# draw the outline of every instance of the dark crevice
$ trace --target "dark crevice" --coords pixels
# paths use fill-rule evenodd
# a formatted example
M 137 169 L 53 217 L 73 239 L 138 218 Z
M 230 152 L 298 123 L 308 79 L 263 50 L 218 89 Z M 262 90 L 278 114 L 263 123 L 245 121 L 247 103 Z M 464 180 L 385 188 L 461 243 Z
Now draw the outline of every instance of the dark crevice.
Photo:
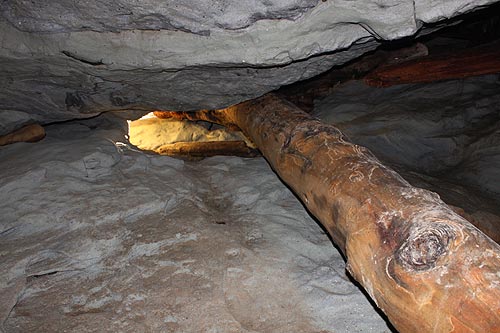
M 97 61 L 95 61 L 83 58 L 71 52 L 63 50 L 61 53 L 70 58 L 78 61 L 88 65 L 97 66 L 104 65 L 102 59 Z
M 11 232 L 16 229 L 16 226 L 15 226 L 8 228 L 4 230 L 0 231 L 0 236 L 5 236 L 9 234 Z
M 73 272 L 77 271 L 81 271 L 83 269 L 68 269 L 64 270 L 54 270 L 48 271 L 44 273 L 35 274 L 29 275 L 26 277 L 26 281 L 29 282 L 41 278 L 54 275 L 60 273 Z
M 30 282 L 36 279 L 48 276 L 54 275 L 60 272 L 61 271 L 55 270 L 53 271 L 51 271 L 44 273 L 30 275 L 26 277 L 27 282 Z

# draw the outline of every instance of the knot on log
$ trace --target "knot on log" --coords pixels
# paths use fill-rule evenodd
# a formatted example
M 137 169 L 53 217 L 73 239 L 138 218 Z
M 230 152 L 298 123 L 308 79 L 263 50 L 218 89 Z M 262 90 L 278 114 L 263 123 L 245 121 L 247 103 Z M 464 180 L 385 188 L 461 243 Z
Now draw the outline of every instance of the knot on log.
M 434 224 L 415 226 L 410 232 L 408 237 L 397 252 L 396 257 L 398 262 L 408 270 L 421 271 L 432 269 L 439 258 L 448 252 L 448 246 L 455 238 L 455 234 L 452 226 L 444 223 L 432 223 Z

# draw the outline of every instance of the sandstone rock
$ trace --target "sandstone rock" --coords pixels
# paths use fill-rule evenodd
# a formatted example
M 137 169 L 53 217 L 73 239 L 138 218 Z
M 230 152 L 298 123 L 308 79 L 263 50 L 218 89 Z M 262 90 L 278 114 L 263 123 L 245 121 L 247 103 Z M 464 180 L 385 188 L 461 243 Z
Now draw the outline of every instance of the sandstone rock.
M 0 135 L 4 135 L 10 133 L 16 129 L 20 128 L 26 124 L 31 123 L 31 118 L 29 114 L 22 112 L 11 110 L 0 110 Z
M 391 40 L 414 34 L 426 23 L 454 16 L 494 2 L 490 0 L 466 1 L 331 1 L 308 0 L 238 1 L 168 1 L 150 0 L 139 3 L 126 0 L 114 0 L 103 3 L 93 0 L 36 2 L 18 0 L 1 3 L 0 8 L 0 75 L 4 78 L 0 83 L 0 111 L 17 111 L 23 117 L 42 123 L 92 116 L 104 111 L 133 109 L 138 110 L 170 109 L 181 110 L 222 107 L 255 97 L 286 84 L 308 78 L 354 58 L 378 45 L 378 40 Z

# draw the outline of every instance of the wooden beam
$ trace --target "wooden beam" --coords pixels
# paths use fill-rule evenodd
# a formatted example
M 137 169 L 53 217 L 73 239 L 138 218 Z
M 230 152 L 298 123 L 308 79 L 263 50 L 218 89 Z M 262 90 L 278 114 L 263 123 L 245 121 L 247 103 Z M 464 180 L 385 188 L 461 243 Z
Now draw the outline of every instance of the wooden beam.
M 0 146 L 6 145 L 18 142 L 36 142 L 42 140 L 45 136 L 45 131 L 43 127 L 37 124 L 30 124 L 32 125 L 27 125 L 6 135 L 0 136 Z
M 160 155 L 164 155 L 180 157 L 191 159 L 202 158 L 219 155 L 229 156 L 252 157 L 260 156 L 259 150 L 248 147 L 244 141 L 211 141 L 207 142 L 179 142 L 162 146 L 154 151 Z
M 211 116 L 239 127 L 257 146 L 273 168 L 298 196 L 323 225 L 346 256 L 348 271 L 365 289 L 378 306 L 385 312 L 393 325 L 401 332 L 500 332 L 500 246 L 450 209 L 435 193 L 412 186 L 394 171 L 384 165 L 365 148 L 348 142 L 342 133 L 333 126 L 325 124 L 275 95 L 269 95 L 222 110 L 215 111 Z
M 378 87 L 385 87 L 400 84 L 428 82 L 452 79 L 459 79 L 467 77 L 489 74 L 500 73 L 500 43 L 495 43 L 486 45 L 449 54 L 432 55 L 420 58 L 399 64 L 384 66 L 378 68 L 366 76 L 364 80 L 367 85 Z

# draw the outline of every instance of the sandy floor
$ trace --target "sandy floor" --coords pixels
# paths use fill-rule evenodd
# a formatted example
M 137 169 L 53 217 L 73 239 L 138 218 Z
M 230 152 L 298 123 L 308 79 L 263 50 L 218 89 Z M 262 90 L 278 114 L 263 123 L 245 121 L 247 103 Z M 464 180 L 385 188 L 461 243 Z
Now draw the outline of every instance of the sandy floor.
M 36 144 L 17 144 L 0 148 L 0 321 L 3 332 L 323 332 L 389 332 L 387 325 L 359 289 L 346 277 L 343 259 L 325 234 L 290 191 L 277 177 L 262 158 L 250 159 L 218 157 L 196 162 L 185 162 L 167 157 L 143 154 L 113 143 L 123 139 L 124 131 L 75 124 L 49 126 L 47 138 Z

